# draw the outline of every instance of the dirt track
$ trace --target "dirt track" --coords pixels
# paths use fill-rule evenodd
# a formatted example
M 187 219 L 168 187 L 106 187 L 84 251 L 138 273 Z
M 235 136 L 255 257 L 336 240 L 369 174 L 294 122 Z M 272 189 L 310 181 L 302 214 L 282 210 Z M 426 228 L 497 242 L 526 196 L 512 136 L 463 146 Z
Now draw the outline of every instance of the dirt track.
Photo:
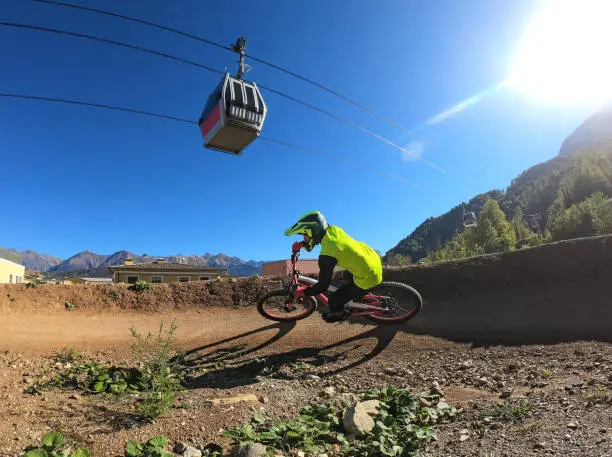
M 140 295 L 121 286 L 0 286 L 0 394 L 0 456 L 14 456 L 27 445 L 35 444 L 48 428 L 58 428 L 99 456 L 120 456 L 127 439 L 147 439 L 158 434 L 202 447 L 210 442 L 222 442 L 218 429 L 243 425 L 259 407 L 272 419 L 292 419 L 303 404 L 322 400 L 321 389 L 333 386 L 336 392 L 357 391 L 391 384 L 420 392 L 437 380 L 446 392 L 448 401 L 466 409 L 458 422 L 439 428 L 439 440 L 424 451 L 423 456 L 503 456 L 548 455 L 610 457 L 612 434 L 610 424 L 612 397 L 612 306 L 609 283 L 612 237 L 605 237 L 551 247 L 436 266 L 386 272 L 387 279 L 404 280 L 422 289 L 426 304 L 421 314 L 401 326 L 377 326 L 359 321 L 337 325 L 326 325 L 317 314 L 296 324 L 280 324 L 265 320 L 252 307 L 258 295 L 275 281 L 253 279 L 158 286 Z M 40 396 L 27 395 L 22 391 L 46 367 L 55 367 L 48 357 L 67 347 L 85 351 L 88 359 L 116 365 L 132 365 L 130 326 L 141 332 L 155 331 L 162 320 L 167 324 L 176 319 L 178 346 L 185 351 L 184 368 L 189 375 L 188 388 L 179 399 L 182 406 L 151 424 L 143 423 L 134 413 L 133 398 L 81 397 L 65 391 L 46 391 Z M 495 419 L 494 406 L 517 407 L 519 401 L 527 402 L 529 409 L 518 423 Z M 207 400 L 215 397 L 253 392 L 261 402 L 222 406 L 210 405 Z M 459 441 L 459 430 L 470 430 L 469 441 Z M 482 425 L 483 414 L 494 416 L 492 425 Z M 510 392 L 510 404 L 500 402 L 501 393 Z M 71 312 L 65 308 L 66 301 L 77 306 Z

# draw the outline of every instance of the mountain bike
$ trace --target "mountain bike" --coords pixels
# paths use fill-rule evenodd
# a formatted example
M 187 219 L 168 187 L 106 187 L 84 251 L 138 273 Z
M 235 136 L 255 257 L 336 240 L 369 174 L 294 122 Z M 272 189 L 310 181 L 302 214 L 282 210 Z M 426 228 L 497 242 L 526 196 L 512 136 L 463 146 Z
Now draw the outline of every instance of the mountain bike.
M 399 282 L 383 282 L 369 290 L 359 299 L 350 301 L 345 306 L 351 316 L 361 316 L 378 323 L 396 323 L 405 321 L 415 316 L 422 309 L 423 301 L 418 291 L 410 286 Z M 315 297 L 303 296 L 296 300 L 293 295 L 298 287 L 316 284 L 317 280 L 300 274 L 297 267 L 300 251 L 303 246 L 301 242 L 295 242 L 292 247 L 291 262 L 291 272 L 283 281 L 283 288 L 271 290 L 261 296 L 258 301 L 257 306 L 258 312 L 267 319 L 283 322 L 295 321 L 303 319 L 309 316 L 318 308 L 319 302 L 328 306 L 328 297 L 323 293 Z M 334 292 L 338 288 L 334 286 L 330 286 L 327 291 Z

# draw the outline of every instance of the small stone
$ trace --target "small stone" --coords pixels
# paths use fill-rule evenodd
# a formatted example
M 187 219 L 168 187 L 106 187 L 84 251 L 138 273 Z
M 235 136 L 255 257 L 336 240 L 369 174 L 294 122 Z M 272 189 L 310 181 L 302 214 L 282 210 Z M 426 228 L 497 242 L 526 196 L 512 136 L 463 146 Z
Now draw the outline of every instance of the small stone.
M 569 434 L 565 434 L 564 437 L 564 439 L 569 441 L 570 439 L 571 441 L 571 435 Z
M 546 447 L 546 443 L 542 442 L 537 442 L 539 443 L 535 443 L 534 446 L 535 449 L 545 449 Z
M 502 399 L 506 399 L 510 398 L 512 394 L 512 390 L 510 389 L 504 389 L 499 396 Z
M 330 386 L 328 387 L 327 387 L 323 390 L 322 395 L 326 397 L 332 397 L 335 393 L 335 388 L 331 386 Z
M 483 423 L 489 425 L 492 423 L 492 417 L 486 417 L 483 419 Z
M 469 435 L 460 435 L 459 439 L 462 443 L 463 442 L 469 439 Z
M 181 442 L 177 442 L 174 447 L 173 452 L 177 454 L 181 454 L 186 450 L 187 446 L 186 444 Z
M 471 359 L 469 359 L 462 362 L 461 367 L 465 369 L 473 366 L 473 363 Z
M 267 396 L 260 396 L 259 399 L 260 402 L 264 404 L 268 404 L 270 400 L 269 399 Z
M 350 393 L 342 393 L 334 398 L 330 404 L 338 409 L 343 409 L 348 407 L 352 405 L 358 401 L 357 395 Z
M 263 444 L 259 443 L 253 443 L 243 448 L 238 447 L 234 448 L 232 455 L 234 457 L 265 457 L 267 454 L 266 448 Z
M 317 381 L 321 379 L 320 377 L 314 374 L 310 374 L 306 376 L 307 379 Z
M 578 428 L 578 424 L 576 422 L 572 421 L 567 424 L 567 427 L 571 429 L 575 429 Z
M 343 423 L 345 431 L 349 434 L 359 436 L 370 432 L 374 427 L 375 423 L 371 416 L 377 414 L 380 407 L 380 402 L 377 400 L 371 400 L 363 402 L 359 402 L 348 408 L 343 417 Z
M 193 447 L 194 446 L 186 446 L 184 451 L 180 454 L 184 457 L 202 457 L 202 451 Z
M 384 370 L 386 374 L 391 375 L 396 375 L 397 373 L 397 369 L 393 367 L 386 367 Z

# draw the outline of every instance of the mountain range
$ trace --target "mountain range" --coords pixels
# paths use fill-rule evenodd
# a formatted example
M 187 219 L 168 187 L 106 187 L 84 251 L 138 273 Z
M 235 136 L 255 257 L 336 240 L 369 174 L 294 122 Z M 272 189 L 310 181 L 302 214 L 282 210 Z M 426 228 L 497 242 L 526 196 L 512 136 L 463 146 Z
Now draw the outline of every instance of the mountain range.
M 80 252 L 64 260 L 45 254 L 40 254 L 31 250 L 20 251 L 8 250 L 21 257 L 22 262 L 27 269 L 46 273 L 52 277 L 61 277 L 70 275 L 87 276 L 109 276 L 108 266 L 120 265 L 128 258 L 133 258 L 135 263 L 151 262 L 158 259 L 163 258 L 171 262 L 219 268 L 227 268 L 229 273 L 236 276 L 249 276 L 261 273 L 263 261 L 244 261 L 239 258 L 221 254 L 213 254 L 207 253 L 201 256 L 195 255 L 176 255 L 164 257 L 152 256 L 145 254 L 141 256 L 124 250 L 116 252 L 110 255 L 102 255 L 87 251 Z
M 611 196 L 610 188 L 612 184 L 612 107 L 607 107 L 588 118 L 563 141 L 558 155 L 547 161 L 536 165 L 526 170 L 513 180 L 506 190 L 492 190 L 476 196 L 466 203 L 459 204 L 440 216 L 428 218 L 412 232 L 386 253 L 383 261 L 390 262 L 394 255 L 402 256 L 414 262 L 418 261 L 453 237 L 456 232 L 463 228 L 464 216 L 473 212 L 477 216 L 485 201 L 490 198 L 496 200 L 509 220 L 519 212 L 525 215 L 525 219 L 532 230 L 541 233 L 546 231 L 549 211 L 561 193 L 567 202 L 571 193 L 579 193 L 582 188 L 581 198 L 585 198 L 591 192 L 600 191 Z

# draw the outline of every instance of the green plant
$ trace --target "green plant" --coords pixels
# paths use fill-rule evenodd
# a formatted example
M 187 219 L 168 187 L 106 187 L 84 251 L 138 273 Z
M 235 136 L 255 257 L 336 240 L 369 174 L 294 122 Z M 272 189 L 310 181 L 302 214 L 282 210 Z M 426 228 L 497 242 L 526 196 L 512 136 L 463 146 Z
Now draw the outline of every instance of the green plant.
M 492 409 L 484 411 L 484 415 L 492 417 L 500 421 L 516 424 L 522 423 L 525 419 L 531 415 L 534 407 L 530 401 L 525 399 L 518 402 L 504 402 L 497 405 Z
M 94 362 L 76 364 L 56 373 L 49 379 L 39 379 L 25 389 L 25 393 L 38 394 L 45 390 L 52 388 L 57 388 L 75 390 L 90 394 L 101 393 L 109 393 L 117 395 L 130 392 L 141 392 L 151 388 L 139 370 L 110 367 Z
M 65 309 L 69 311 L 76 309 L 76 305 L 74 303 L 66 301 L 65 304 Z
M 124 455 L 127 457 L 173 457 L 173 454 L 165 450 L 169 443 L 165 437 L 161 436 L 157 436 L 150 439 L 145 443 L 143 443 L 133 440 L 129 440 L 126 444 Z
M 177 352 L 174 348 L 174 334 L 176 330 L 176 323 L 172 322 L 170 328 L 164 332 L 164 325 L 163 320 L 155 337 L 149 331 L 145 338 L 133 328 L 129 329 L 136 341 L 132 346 L 132 351 L 135 358 L 141 361 L 140 369 L 143 379 L 150 387 L 146 392 L 138 407 L 138 413 L 149 419 L 153 419 L 167 412 L 174 406 L 176 399 L 176 393 L 182 390 L 183 377 L 178 368 L 175 356 Z
M 542 378 L 551 378 L 553 375 L 554 374 L 552 370 L 548 369 L 544 369 L 541 375 Z
M 374 429 L 363 437 L 355 438 L 345 436 L 342 426 L 343 412 L 328 404 L 311 405 L 302 408 L 296 420 L 282 422 L 272 425 L 266 423 L 266 419 L 260 415 L 255 415 L 249 424 L 225 432 L 224 436 L 232 439 L 235 444 L 242 446 L 254 442 L 264 443 L 269 449 L 276 449 L 286 452 L 290 449 L 301 448 L 310 456 L 335 450 L 336 455 L 341 450 L 342 455 L 354 457 L 410 456 L 417 455 L 419 449 L 423 443 L 436 438 L 432 426 L 438 423 L 452 420 L 460 411 L 444 402 L 434 391 L 422 396 L 432 406 L 422 407 L 418 397 L 413 396 L 408 390 L 389 387 L 384 389 L 371 390 L 362 395 L 363 400 L 375 399 L 380 401 L 380 410 L 375 419 Z
M 114 300 L 118 300 L 121 299 L 122 296 L 120 292 L 116 290 L 112 289 L 106 291 L 106 295 L 112 299 Z
M 54 360 L 60 363 L 74 363 L 82 361 L 84 358 L 84 354 L 80 352 L 73 348 L 67 348 L 55 355 Z
M 151 290 L 153 289 L 153 285 L 143 280 L 139 280 L 135 282 L 135 283 L 128 287 L 128 289 L 134 291 L 138 293 L 140 293 Z
M 607 390 L 605 386 L 601 385 L 598 385 L 594 393 L 587 394 L 586 399 L 587 397 L 587 403 L 590 407 L 596 404 L 603 404 L 612 403 L 612 394 Z
M 42 439 L 42 447 L 33 447 L 26 449 L 25 457 L 90 457 L 90 454 L 88 450 L 83 448 L 78 448 L 73 451 L 71 447 L 64 446 L 64 440 L 62 434 L 56 431 L 52 431 L 44 435 Z

